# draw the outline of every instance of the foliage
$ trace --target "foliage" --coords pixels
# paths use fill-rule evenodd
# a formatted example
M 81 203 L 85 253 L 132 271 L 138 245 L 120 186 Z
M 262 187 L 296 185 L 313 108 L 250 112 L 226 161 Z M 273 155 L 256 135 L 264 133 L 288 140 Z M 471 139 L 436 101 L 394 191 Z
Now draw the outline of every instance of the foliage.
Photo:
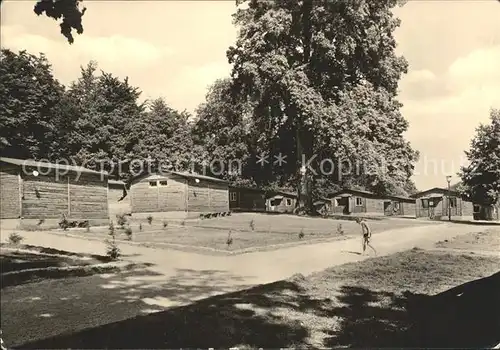
M 231 229 L 228 234 L 228 236 L 226 240 L 226 243 L 229 248 L 233 243 L 233 239 Z
M 257 151 L 270 150 L 274 153 L 287 153 L 289 166 L 274 170 L 271 163 L 264 171 L 274 175 L 266 178 L 281 178 L 280 183 L 299 181 L 308 202 L 307 207 L 312 208 L 313 191 L 318 178 L 325 177 L 308 168 L 302 180 L 297 171 L 303 157 L 308 160 L 315 155 L 320 159 L 331 159 L 336 163 L 348 161 L 354 164 L 362 160 L 371 168 L 380 168 L 379 160 L 389 163 L 385 172 L 363 170 L 355 180 L 377 192 L 395 192 L 404 187 L 411 174 L 416 155 L 402 136 L 408 125 L 399 112 L 401 106 L 395 99 L 399 78 L 406 72 L 407 62 L 396 54 L 393 33 L 400 22 L 393 17 L 392 8 L 397 5 L 397 0 L 338 2 L 318 2 L 307 0 L 293 2 L 248 0 L 247 7 L 238 9 L 234 21 L 240 28 L 236 45 L 228 50 L 229 61 L 232 65 L 233 91 L 244 101 L 250 101 L 253 107 L 252 124 L 255 133 L 260 136 L 256 141 Z M 341 179 L 337 168 L 331 176 L 334 182 L 341 183 L 352 180 L 350 176 Z M 296 145 L 295 150 L 290 153 L 290 145 Z M 320 164 L 313 162 L 316 170 Z
M 343 229 L 342 224 L 338 224 L 337 229 L 337 234 L 342 235 L 346 234 L 345 233 Z
M 147 218 L 148 223 L 151 225 L 153 220 L 153 218 L 150 214 Z
M 64 93 L 64 87 L 53 77 L 51 65 L 43 54 L 36 56 L 20 50 L 17 54 L 7 49 L 2 49 L 0 56 L 0 126 L 0 153 L 4 156 L 8 156 L 16 158 L 33 158 L 38 159 L 43 158 L 54 159 L 57 155 L 60 146 L 58 136 L 57 126 L 53 117 L 58 114 L 62 97 Z
M 461 190 L 464 195 L 474 202 L 485 205 L 489 205 L 499 202 L 500 196 L 500 110 L 492 109 L 490 113 L 490 124 L 481 124 L 476 130 L 476 134 L 471 142 L 470 149 L 466 154 L 470 164 L 462 168 L 460 174 L 462 182 Z
M 106 246 L 106 255 L 112 260 L 116 260 L 119 258 L 120 254 L 120 250 L 116 241 L 114 223 L 110 221 L 108 234 L 110 238 L 105 240 Z
M 125 229 L 125 234 L 127 235 L 127 239 L 130 240 L 132 240 L 133 234 L 132 228 L 129 226 L 128 225 Z
M 13 232 L 8 236 L 9 243 L 13 244 L 17 244 L 21 243 L 24 239 L 22 236 L 15 232 Z
M 303 230 L 302 228 L 298 235 L 299 239 L 303 239 L 305 235 Z
M 142 232 L 143 229 L 142 224 L 141 222 L 139 225 L 139 230 Z
M 124 227 L 127 222 L 127 218 L 125 214 L 117 214 L 116 216 L 117 220 L 117 224 L 122 228 Z
M 250 229 L 253 231 L 255 230 L 255 223 L 254 219 L 252 219 L 249 224 Z
M 58 224 L 60 228 L 64 229 L 62 230 L 67 230 L 71 225 L 71 224 L 67 219 L 65 215 L 62 215 L 62 219 L 60 220 Z
M 168 223 L 165 219 L 163 222 L 163 228 L 167 228 L 168 227 Z

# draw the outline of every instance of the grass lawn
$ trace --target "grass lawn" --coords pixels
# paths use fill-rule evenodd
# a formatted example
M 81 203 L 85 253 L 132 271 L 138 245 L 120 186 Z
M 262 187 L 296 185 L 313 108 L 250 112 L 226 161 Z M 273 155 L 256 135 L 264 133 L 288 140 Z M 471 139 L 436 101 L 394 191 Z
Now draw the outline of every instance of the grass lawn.
M 208 298 L 189 305 L 119 321 L 130 316 L 132 308 L 114 306 L 126 301 L 132 291 L 120 292 L 121 288 L 109 289 L 97 288 L 97 281 L 85 290 L 79 290 L 81 284 L 68 281 L 68 288 L 86 301 L 82 304 L 96 309 L 95 313 L 82 313 L 80 317 L 61 306 L 64 319 L 46 319 L 44 327 L 53 331 L 41 332 L 47 339 L 24 344 L 23 348 L 219 348 L 235 347 L 246 348 L 313 347 L 317 348 L 346 347 L 414 347 L 483 348 L 497 341 L 500 318 L 496 305 L 500 305 L 500 259 L 443 252 L 414 249 L 409 251 L 334 267 L 307 277 L 300 276 L 238 292 Z M 57 324 L 65 323 L 66 319 L 74 320 L 82 318 L 82 326 L 89 329 L 71 331 L 65 334 L 51 337 Z M 161 294 L 179 284 L 178 279 L 163 282 L 156 293 Z M 19 290 L 1 301 L 12 305 L 12 298 L 24 294 Z M 215 287 L 223 282 L 209 276 L 204 276 Z M 12 323 L 19 323 L 13 306 L 7 317 L 14 317 Z M 190 291 L 186 285 L 176 290 L 181 295 Z M 91 300 L 97 301 L 101 299 L 102 309 L 92 304 Z M 19 335 L 21 331 L 11 324 L 12 331 Z M 23 306 L 27 314 L 32 313 L 27 306 Z M 102 325 L 113 318 L 116 322 Z M 93 327 L 87 322 L 93 318 Z
M 470 233 L 456 237 L 450 241 L 446 241 L 438 242 L 436 245 L 437 248 L 443 248 L 461 250 L 468 250 L 492 252 L 497 252 L 500 256 L 500 227 L 494 228 L 487 229 L 482 232 L 474 233 Z
M 262 247 L 266 249 L 273 245 L 284 244 L 299 244 L 314 240 L 344 239 L 360 234 L 360 227 L 354 221 L 301 217 L 290 215 L 279 215 L 247 214 L 241 213 L 228 217 L 186 221 L 182 224 L 178 221 L 170 222 L 165 228 L 160 220 L 153 220 L 152 224 L 142 223 L 142 231 L 136 222 L 132 222 L 130 226 L 133 232 L 133 241 L 161 245 L 162 243 L 194 247 L 209 248 L 224 251 L 236 251 L 251 248 Z M 410 219 L 402 220 L 376 220 L 368 222 L 375 234 L 386 230 L 423 225 L 429 223 Z M 105 238 L 108 230 L 94 228 L 88 232 L 81 230 L 70 231 L 73 233 L 85 236 L 91 235 Z M 128 239 L 122 230 L 116 230 L 119 239 Z M 227 241 L 230 230 L 233 244 L 228 248 Z M 250 224 L 253 220 L 253 231 Z M 302 238 L 298 236 L 302 233 L 304 234 Z

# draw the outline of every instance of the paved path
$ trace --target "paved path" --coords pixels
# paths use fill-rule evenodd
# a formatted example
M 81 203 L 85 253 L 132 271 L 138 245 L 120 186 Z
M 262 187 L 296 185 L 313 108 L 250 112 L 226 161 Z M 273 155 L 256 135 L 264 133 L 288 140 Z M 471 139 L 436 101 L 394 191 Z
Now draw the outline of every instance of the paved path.
M 360 256 L 361 242 L 361 237 L 344 240 L 295 246 L 273 251 L 256 252 L 230 256 L 212 256 L 166 249 L 158 249 L 121 243 L 120 247 L 127 260 L 154 264 L 153 270 L 165 276 L 175 276 L 178 270 L 204 271 L 215 270 L 239 277 L 240 285 L 252 285 L 271 282 L 289 277 L 294 274 L 299 273 L 306 275 L 336 265 L 363 260 L 370 256 Z M 406 250 L 415 247 L 431 247 L 435 242 L 451 238 L 459 234 L 484 230 L 482 226 L 443 223 L 391 230 L 375 234 L 371 242 L 377 250 L 379 256 Z M 105 250 L 104 242 L 87 240 L 80 238 L 62 236 L 42 231 L 40 232 L 22 232 L 24 239 L 23 243 L 82 253 L 103 254 Z M 8 236 L 8 232 L 2 232 L 2 241 Z M 367 253 L 372 254 L 368 247 Z

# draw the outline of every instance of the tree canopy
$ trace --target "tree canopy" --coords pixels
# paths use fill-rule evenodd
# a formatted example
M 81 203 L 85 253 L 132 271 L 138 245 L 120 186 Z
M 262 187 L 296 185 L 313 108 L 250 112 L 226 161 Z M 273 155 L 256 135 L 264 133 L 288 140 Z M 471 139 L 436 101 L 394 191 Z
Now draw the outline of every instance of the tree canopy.
M 474 202 L 486 205 L 490 205 L 498 202 L 500 191 L 500 110 L 496 109 L 492 109 L 490 113 L 490 124 L 481 124 L 476 130 L 476 134 L 472 140 L 470 146 L 470 150 L 465 152 L 470 164 L 462 168 L 460 174 L 462 185 L 461 189 L 466 196 Z
M 62 35 L 67 39 L 70 44 L 74 43 L 73 30 L 78 34 L 83 34 L 82 17 L 86 11 L 86 7 L 80 7 L 81 0 L 38 0 L 35 5 L 33 11 L 39 16 L 44 14 L 48 17 L 57 20 L 61 20 L 60 27 Z M 4 0 L 0 0 L 0 7 L 3 1 Z

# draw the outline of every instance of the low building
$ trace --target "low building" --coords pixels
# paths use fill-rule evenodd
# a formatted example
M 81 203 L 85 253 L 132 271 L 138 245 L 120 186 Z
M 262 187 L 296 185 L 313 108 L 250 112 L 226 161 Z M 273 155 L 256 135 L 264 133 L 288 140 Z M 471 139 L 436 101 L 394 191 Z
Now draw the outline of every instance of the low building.
M 229 186 L 229 207 L 231 211 L 249 212 L 258 211 L 266 211 L 266 191 L 260 189 L 234 186 Z
M 431 189 L 417 193 L 412 196 L 416 201 L 416 218 L 445 219 L 450 216 L 455 219 L 473 219 L 474 215 L 474 207 L 473 203 L 462 198 L 459 192 L 442 188 L 435 187 Z
M 395 196 L 381 196 L 368 191 L 349 189 L 343 189 L 343 190 L 327 195 L 332 202 L 330 209 L 331 214 L 346 215 L 352 215 L 361 214 L 371 216 L 415 216 L 415 199 Z
M 266 210 L 270 212 L 289 213 L 293 213 L 297 202 L 297 198 L 298 198 L 297 194 L 292 193 L 283 191 L 270 191 L 266 196 Z
M 0 216 L 1 220 L 12 219 L 21 219 L 25 221 L 42 222 L 49 220 L 56 222 L 64 216 L 70 221 L 84 221 L 106 223 L 108 219 L 108 173 L 96 171 L 82 167 L 10 158 L 0 157 Z
M 178 217 L 197 216 L 200 214 L 212 214 L 229 212 L 229 191 L 228 182 L 224 180 L 207 176 L 190 173 L 176 172 L 160 172 L 149 174 L 146 173 L 135 177 L 129 183 L 129 192 L 131 204 L 131 211 L 133 216 L 148 215 L 154 216 L 150 213 L 155 213 L 160 217 Z
M 108 182 L 108 205 L 110 217 L 113 218 L 117 215 L 126 215 L 131 214 L 131 208 L 130 197 L 128 194 L 128 190 L 125 182 L 117 180 L 113 180 L 109 179 Z

